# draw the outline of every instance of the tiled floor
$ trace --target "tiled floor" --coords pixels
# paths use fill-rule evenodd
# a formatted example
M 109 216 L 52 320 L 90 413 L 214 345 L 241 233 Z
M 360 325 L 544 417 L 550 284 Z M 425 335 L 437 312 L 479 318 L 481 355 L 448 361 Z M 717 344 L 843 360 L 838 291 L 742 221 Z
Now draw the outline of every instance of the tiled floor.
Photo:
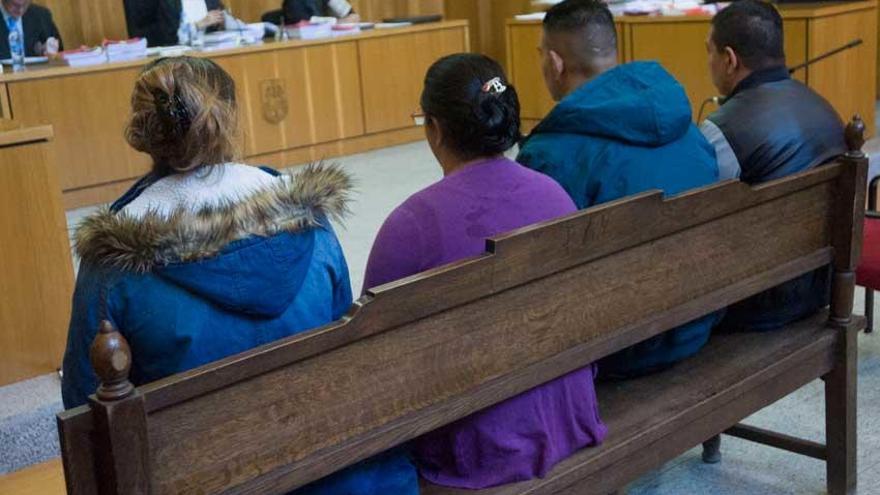
M 717 465 L 703 465 L 697 448 L 632 484 L 629 493 L 658 495 L 673 494 L 824 494 L 824 463 L 731 438 L 725 437 L 723 450 L 724 461 Z M 351 217 L 337 229 L 349 263 L 353 288 L 356 294 L 360 292 L 363 274 L 372 241 L 382 222 L 392 209 L 411 193 L 440 178 L 441 173 L 425 143 L 416 143 L 344 158 L 338 160 L 356 179 L 358 188 Z M 861 494 L 880 494 L 880 334 L 860 336 L 859 395 L 859 466 Z M 26 428 L 30 444 L 40 438 L 47 448 L 40 452 L 23 453 L 24 457 L 44 456 L 56 449 L 51 414 L 59 407 L 57 378 L 49 376 L 37 380 L 26 404 L 22 402 L 16 407 L 4 406 L 18 402 L 23 387 L 0 389 L 0 444 L 6 452 L 3 431 L 7 431 L 7 438 L 21 436 L 21 432 L 10 435 L 9 428 Z M 749 418 L 749 423 L 822 441 L 824 428 L 821 384 L 817 382 L 809 385 L 797 393 Z M 68 212 L 68 220 L 72 228 L 90 209 Z M 4 463 L 0 458 L 0 474 L 16 461 Z M 870 147 L 880 148 L 880 143 L 871 143 Z M 24 424 L 29 416 L 32 424 Z

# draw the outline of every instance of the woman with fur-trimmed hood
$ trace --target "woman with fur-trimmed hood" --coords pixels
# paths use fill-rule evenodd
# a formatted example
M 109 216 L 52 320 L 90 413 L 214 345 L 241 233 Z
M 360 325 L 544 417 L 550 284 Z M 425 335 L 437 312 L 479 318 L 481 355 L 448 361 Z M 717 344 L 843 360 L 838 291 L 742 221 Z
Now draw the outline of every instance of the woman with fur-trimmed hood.
M 138 79 L 132 98 L 132 116 L 125 134 L 130 145 L 154 158 L 153 170 L 110 207 L 87 218 L 77 230 L 76 248 L 81 259 L 65 358 L 62 388 L 66 408 L 83 405 L 99 385 L 89 361 L 89 348 L 102 320 L 109 320 L 129 341 L 133 357 L 130 379 L 138 386 L 340 319 L 353 303 L 345 256 L 328 220 L 344 215 L 352 183 L 346 174 L 334 166 L 309 166 L 293 177 L 233 162 L 237 154 L 237 113 L 234 82 L 225 71 L 208 59 L 181 57 L 161 59 L 147 66 Z M 399 493 L 399 483 L 415 484 L 415 472 L 404 458 L 391 456 L 372 460 L 316 483 L 309 493 L 348 494 L 348 485 L 368 489 L 360 493 Z

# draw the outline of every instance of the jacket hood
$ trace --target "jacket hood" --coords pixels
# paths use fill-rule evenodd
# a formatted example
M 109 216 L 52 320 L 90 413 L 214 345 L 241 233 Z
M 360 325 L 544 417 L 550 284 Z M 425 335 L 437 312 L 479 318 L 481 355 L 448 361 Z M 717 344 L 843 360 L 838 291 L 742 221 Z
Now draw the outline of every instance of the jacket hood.
M 692 115 L 690 103 L 683 88 L 668 72 L 655 62 L 634 62 L 615 67 L 583 85 L 561 100 L 545 119 L 535 129 L 532 134 L 549 133 L 579 134 L 602 137 L 641 146 L 662 146 L 680 138 L 689 130 Z
M 240 200 L 203 207 L 197 210 L 178 208 L 167 214 L 148 212 L 139 218 L 125 213 L 124 209 L 117 213 L 106 208 L 85 219 L 75 234 L 75 249 L 83 261 L 126 272 L 141 274 L 152 273 L 232 311 L 261 316 L 279 316 L 293 302 L 310 267 L 315 238 L 314 228 L 329 228 L 328 219 L 341 219 L 346 213 L 352 181 L 339 167 L 320 165 L 309 166 L 295 176 L 280 176 L 269 185 Z

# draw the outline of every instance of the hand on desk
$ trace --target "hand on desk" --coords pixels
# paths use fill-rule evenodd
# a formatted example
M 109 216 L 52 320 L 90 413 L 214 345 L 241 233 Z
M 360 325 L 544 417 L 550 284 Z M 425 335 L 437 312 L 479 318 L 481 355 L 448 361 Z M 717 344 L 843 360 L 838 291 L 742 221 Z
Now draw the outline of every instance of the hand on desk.
M 353 12 L 347 16 L 338 20 L 341 23 L 358 23 L 360 22 L 360 18 L 359 14 Z
M 60 43 L 58 39 L 54 37 L 49 37 L 45 43 L 37 42 L 35 46 L 35 52 L 40 56 L 44 56 L 53 57 L 57 55 L 59 50 Z
M 219 10 L 213 10 L 208 12 L 208 14 L 205 18 L 200 21 L 196 23 L 197 27 L 202 30 L 211 27 L 223 24 L 225 20 L 223 12 Z

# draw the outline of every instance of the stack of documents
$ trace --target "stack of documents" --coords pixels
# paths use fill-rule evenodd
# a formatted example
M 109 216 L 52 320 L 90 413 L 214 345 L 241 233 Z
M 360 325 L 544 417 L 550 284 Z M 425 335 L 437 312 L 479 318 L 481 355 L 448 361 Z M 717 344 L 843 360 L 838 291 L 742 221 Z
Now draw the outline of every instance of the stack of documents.
M 134 39 L 119 41 L 104 41 L 104 48 L 109 62 L 117 62 L 135 60 L 147 57 L 147 40 L 144 38 L 134 38 Z
M 317 39 L 331 37 L 333 34 L 333 23 L 314 23 L 303 21 L 302 22 L 286 27 L 288 35 L 292 38 L 307 40 L 312 39 Z
M 107 62 L 107 58 L 102 47 L 96 47 L 94 48 L 83 48 L 61 52 L 60 56 L 65 63 L 71 67 L 83 67 L 102 64 Z

